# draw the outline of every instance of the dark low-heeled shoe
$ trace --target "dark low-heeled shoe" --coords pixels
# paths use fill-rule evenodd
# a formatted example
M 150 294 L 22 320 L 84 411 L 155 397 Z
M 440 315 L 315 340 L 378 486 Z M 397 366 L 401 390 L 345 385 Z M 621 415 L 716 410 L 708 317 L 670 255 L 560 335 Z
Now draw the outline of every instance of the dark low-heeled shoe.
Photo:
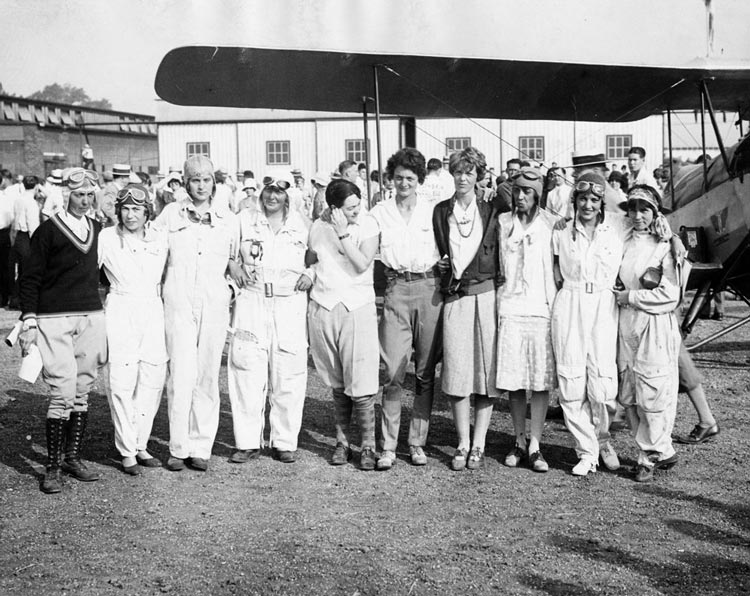
M 162 462 L 158 459 L 154 457 L 146 458 L 136 455 L 136 461 L 142 466 L 148 468 L 156 468 L 162 466 Z
M 137 463 L 131 466 L 122 465 L 123 472 L 129 475 L 134 476 L 141 475 L 143 471 L 142 467 Z
M 707 427 L 701 426 L 700 424 L 696 425 L 690 433 L 686 436 L 680 436 L 676 437 L 677 442 L 684 444 L 694 444 L 692 445 L 700 444 L 711 439 L 720 433 L 720 428 L 717 422 L 711 426 Z

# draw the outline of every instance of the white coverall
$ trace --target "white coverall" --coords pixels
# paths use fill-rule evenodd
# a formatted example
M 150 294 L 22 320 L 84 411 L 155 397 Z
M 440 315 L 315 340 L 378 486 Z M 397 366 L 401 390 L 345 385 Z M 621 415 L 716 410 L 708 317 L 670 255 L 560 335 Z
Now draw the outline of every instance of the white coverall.
M 653 234 L 631 232 L 625 242 L 624 253 L 619 275 L 628 292 L 628 305 L 620 308 L 618 359 L 620 378 L 619 401 L 626 407 L 636 407 L 639 423 L 634 431 L 636 441 L 640 449 L 638 463 L 650 467 L 657 460 L 668 459 L 674 455 L 671 437 L 675 419 L 678 393 L 678 356 L 681 338 L 675 311 L 680 298 L 680 287 L 669 242 L 660 242 Z M 661 268 L 662 274 L 658 287 L 650 290 L 643 288 L 639 281 L 648 267 Z
M 167 232 L 169 250 L 163 291 L 167 348 L 170 360 L 167 386 L 170 432 L 170 452 L 173 457 L 184 459 L 191 457 L 209 459 L 218 427 L 220 402 L 219 387 L 219 373 L 229 320 L 230 289 L 225 276 L 229 260 L 236 256 L 239 234 L 236 216 L 227 209 L 212 205 L 202 218 L 196 213 L 191 199 L 166 205 L 154 224 Z
M 138 451 L 145 451 L 163 391 L 168 358 L 165 345 L 163 304 L 160 295 L 161 280 L 167 256 L 166 236 L 147 227 L 143 240 L 131 234 L 121 234 L 119 225 L 102 230 L 99 237 L 99 266 L 103 268 L 111 284 L 105 307 L 105 314 L 109 352 L 109 368 L 110 390 L 108 396 L 115 433 L 115 444 L 122 457 L 134 457 Z
M 269 398 L 270 445 L 278 450 L 295 451 L 302 420 L 307 380 L 307 292 L 295 291 L 295 286 L 302 272 L 312 276 L 305 268 L 308 230 L 300 215 L 291 209 L 284 224 L 275 234 L 262 210 L 243 210 L 238 216 L 240 224 L 240 256 L 243 268 L 255 281 L 241 291 L 235 302 L 228 362 L 228 381 L 236 448 L 242 450 L 259 448 L 263 445 L 266 393 Z M 257 251 L 255 259 L 251 256 L 253 244 Z
M 618 308 L 613 290 L 621 262 L 625 231 L 628 226 L 626 218 L 618 214 L 607 212 L 604 221 L 598 224 L 591 239 L 575 216 L 563 230 L 553 230 L 553 254 L 559 257 L 559 268 L 565 283 L 554 301 L 551 326 L 553 347 L 557 368 L 561 404 L 567 426 L 576 441 L 576 451 L 579 458 L 586 457 L 596 462 L 599 457 L 599 444 L 609 440 L 609 408 L 614 411 L 617 388 L 617 367 L 616 360 L 618 317 Z

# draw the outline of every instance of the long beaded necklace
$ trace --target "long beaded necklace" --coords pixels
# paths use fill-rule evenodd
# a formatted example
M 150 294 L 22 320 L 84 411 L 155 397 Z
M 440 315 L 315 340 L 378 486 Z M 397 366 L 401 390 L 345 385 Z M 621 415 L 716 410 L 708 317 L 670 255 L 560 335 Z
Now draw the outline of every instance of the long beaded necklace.
M 470 237 L 473 231 L 476 222 L 476 218 L 477 212 L 476 202 L 472 203 L 472 207 L 473 206 L 471 219 L 469 219 L 468 214 L 468 209 L 464 214 L 464 216 L 460 220 L 456 217 L 457 228 L 459 233 L 462 238 L 466 238 Z M 467 234 L 463 232 L 461 226 L 465 226 L 471 223 L 471 226 Z M 455 211 L 454 216 L 455 218 Z

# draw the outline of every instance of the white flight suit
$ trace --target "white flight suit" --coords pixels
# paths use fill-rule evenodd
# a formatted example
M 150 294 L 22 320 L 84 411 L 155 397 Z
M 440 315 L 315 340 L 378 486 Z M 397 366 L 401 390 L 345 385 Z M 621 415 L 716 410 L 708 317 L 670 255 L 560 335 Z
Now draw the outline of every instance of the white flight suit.
M 617 388 L 617 366 L 616 361 L 618 318 L 618 308 L 613 291 L 621 262 L 624 238 L 628 224 L 625 217 L 607 211 L 604 222 L 598 224 L 591 239 L 576 217 L 567 223 L 565 229 L 552 231 L 553 253 L 559 257 L 559 266 L 564 282 L 554 302 L 551 326 L 553 347 L 557 368 L 561 404 L 567 426 L 576 441 L 576 451 L 579 459 L 585 456 L 597 461 L 599 457 L 599 444 L 609 440 L 609 408 L 614 411 Z
M 228 381 L 236 448 L 242 450 L 260 448 L 263 444 L 266 394 L 269 398 L 270 445 L 278 450 L 295 452 L 301 426 L 307 379 L 307 292 L 294 291 L 301 274 L 305 273 L 312 279 L 313 274 L 305 269 L 308 232 L 306 225 L 298 213 L 291 209 L 283 226 L 274 234 L 263 211 L 244 210 L 238 216 L 240 224 L 240 255 L 243 268 L 255 281 L 240 292 L 235 302 L 228 362 Z
M 165 344 L 163 304 L 159 293 L 167 254 L 166 236 L 147 227 L 143 240 L 131 234 L 121 234 L 119 225 L 102 230 L 99 236 L 98 253 L 99 266 L 103 268 L 111 285 L 105 306 L 105 315 L 109 353 L 109 369 L 110 389 L 108 396 L 115 433 L 115 444 L 122 457 L 134 457 L 138 451 L 145 451 L 163 391 L 168 358 Z
M 671 437 L 675 419 L 678 393 L 678 359 L 681 337 L 675 311 L 680 298 L 680 287 L 669 242 L 661 242 L 652 234 L 631 232 L 626 240 L 619 275 L 628 292 L 628 305 L 620 308 L 618 358 L 620 377 L 619 401 L 626 407 L 635 406 L 639 421 L 638 427 L 634 430 L 636 442 L 640 449 L 638 463 L 650 467 L 656 460 L 668 459 L 674 455 Z M 648 267 L 661 268 L 661 278 L 658 287 L 650 290 L 643 288 L 640 280 Z
M 202 215 L 197 213 L 190 199 L 167 204 L 154 224 L 167 232 L 169 250 L 163 290 L 167 347 L 170 360 L 167 387 L 170 433 L 170 452 L 173 457 L 184 459 L 191 457 L 209 459 L 218 427 L 220 402 L 219 387 L 219 373 L 229 320 L 230 287 L 225 276 L 229 260 L 235 257 L 239 234 L 236 216 L 226 207 L 213 205 Z

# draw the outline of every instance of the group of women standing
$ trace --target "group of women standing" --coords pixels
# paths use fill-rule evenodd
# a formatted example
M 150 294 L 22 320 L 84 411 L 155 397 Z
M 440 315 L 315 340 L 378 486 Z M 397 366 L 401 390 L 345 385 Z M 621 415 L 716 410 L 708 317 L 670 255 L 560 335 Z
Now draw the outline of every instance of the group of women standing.
M 434 207 L 435 238 L 441 255 L 445 298 L 444 324 L 443 391 L 450 397 L 459 442 L 451 463 L 453 470 L 479 467 L 484 459 L 485 438 L 495 397 L 508 390 L 516 443 L 505 458 L 505 465 L 516 468 L 525 458 L 533 471 L 546 472 L 549 468 L 539 448 L 550 391 L 559 385 L 566 425 L 575 439 L 578 459 L 572 474 L 583 477 L 596 469 L 600 456 L 608 469 L 618 469 L 619 460 L 609 441 L 609 419 L 617 398 L 626 409 L 639 451 L 636 480 L 650 481 L 656 468 L 673 466 L 677 459 L 671 441 L 677 397 L 677 360 L 680 338 L 675 312 L 682 288 L 669 240 L 671 234 L 660 212 L 659 193 L 653 188 L 637 185 L 628 196 L 627 216 L 604 211 L 605 179 L 593 170 L 579 174 L 572 195 L 574 216 L 570 221 L 558 220 L 539 207 L 543 177 L 536 169 L 525 167 L 513 179 L 513 211 L 497 215 L 477 199 L 473 186 L 486 167 L 482 153 L 471 148 L 451 156 L 450 171 L 457 185 L 454 197 Z M 475 395 L 474 430 L 470 443 L 469 396 Z M 526 433 L 527 394 L 531 405 L 530 433 Z
M 574 438 L 579 459 L 572 473 L 583 476 L 595 470 L 600 456 L 611 470 L 620 465 L 608 439 L 609 416 L 617 396 L 626 409 L 640 450 L 637 480 L 650 480 L 655 468 L 673 465 L 677 460 L 670 439 L 676 405 L 679 334 L 674 312 L 680 297 L 679 276 L 659 213 L 659 195 L 653 188 L 635 187 L 628 196 L 628 217 L 603 211 L 605 180 L 595 171 L 579 175 L 573 193 L 574 219 L 565 223 L 539 207 L 544 178 L 538 170 L 525 166 L 513 179 L 513 211 L 500 214 L 477 196 L 477 182 L 487 170 L 483 153 L 471 147 L 451 155 L 449 167 L 456 189 L 453 197 L 436 205 L 432 214 L 437 275 L 444 302 L 441 321 L 443 354 L 442 389 L 450 400 L 458 443 L 450 464 L 453 470 L 480 468 L 485 459 L 485 442 L 495 399 L 508 391 L 515 441 L 504 463 L 513 468 L 525 461 L 537 473 L 549 470 L 540 448 L 550 391 L 559 385 L 566 423 Z M 396 455 L 381 467 L 376 456 L 375 411 L 380 351 L 372 267 L 382 232 L 375 217 L 363 211 L 358 186 L 338 178 L 326 187 L 327 211 L 311 228 L 289 208 L 288 182 L 270 180 L 260 194 L 259 208 L 239 213 L 239 245 L 229 267 L 239 267 L 228 357 L 229 387 L 236 447 L 229 461 L 243 463 L 259 455 L 263 444 L 266 396 L 270 405 L 270 441 L 274 457 L 285 463 L 295 462 L 306 389 L 308 336 L 315 367 L 332 391 L 337 444 L 330 462 L 339 466 L 351 460 L 350 427 L 353 414 L 361 431 L 360 468 L 389 468 Z M 113 283 L 108 307 L 119 305 L 120 276 L 136 277 L 127 259 L 139 251 L 154 273 L 132 282 L 142 288 L 118 307 L 134 315 L 113 325 L 148 330 L 159 326 L 140 315 L 148 311 L 166 254 L 163 242 L 146 230 L 140 193 L 133 189 L 117 198 L 120 223 L 103 241 L 102 265 Z M 146 357 L 134 358 L 134 348 L 114 343 L 111 378 L 117 443 L 126 471 L 151 460 L 145 445 L 158 398 L 148 396 L 146 405 L 130 409 L 114 388 L 124 387 L 138 404 L 133 379 L 144 380 L 138 395 L 162 386 L 166 356 L 162 344 Z M 424 465 L 421 445 L 414 444 L 412 463 Z M 409 162 L 399 170 L 408 189 Z M 527 396 L 531 407 L 530 433 L 526 432 Z M 394 271 L 392 276 L 412 279 L 408 271 Z M 473 433 L 470 407 L 474 395 Z

